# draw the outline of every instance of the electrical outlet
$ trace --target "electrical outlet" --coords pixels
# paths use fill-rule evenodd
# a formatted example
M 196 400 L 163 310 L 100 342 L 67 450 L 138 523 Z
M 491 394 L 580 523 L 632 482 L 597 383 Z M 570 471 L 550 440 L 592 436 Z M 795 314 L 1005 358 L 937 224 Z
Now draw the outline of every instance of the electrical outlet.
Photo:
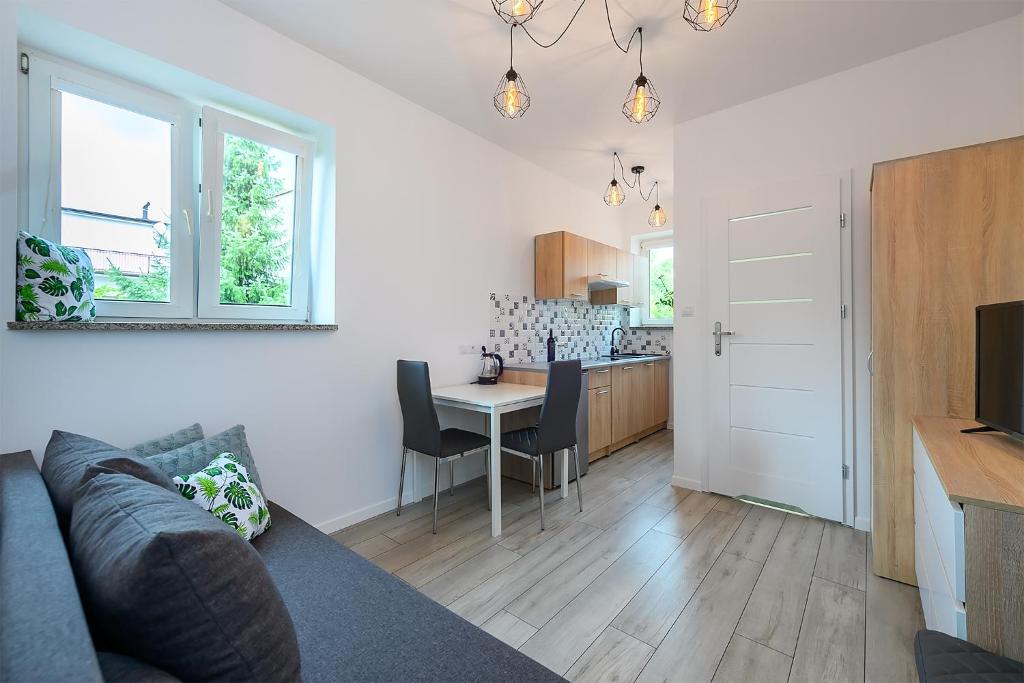
M 681 311 L 681 317 L 695 317 L 695 308 L 692 306 L 684 306 Z
M 469 344 L 467 345 L 459 345 L 459 353 L 465 355 L 480 355 L 480 344 Z

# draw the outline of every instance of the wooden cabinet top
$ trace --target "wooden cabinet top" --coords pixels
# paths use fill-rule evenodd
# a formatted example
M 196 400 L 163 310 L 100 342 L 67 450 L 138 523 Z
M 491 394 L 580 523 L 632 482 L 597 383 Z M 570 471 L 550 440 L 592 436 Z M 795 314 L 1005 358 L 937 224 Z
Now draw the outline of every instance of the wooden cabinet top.
M 975 422 L 966 419 L 939 417 L 915 417 L 913 422 L 949 498 L 954 501 L 1024 514 L 1024 444 L 1007 435 L 998 433 L 961 434 L 960 429 L 978 426 Z

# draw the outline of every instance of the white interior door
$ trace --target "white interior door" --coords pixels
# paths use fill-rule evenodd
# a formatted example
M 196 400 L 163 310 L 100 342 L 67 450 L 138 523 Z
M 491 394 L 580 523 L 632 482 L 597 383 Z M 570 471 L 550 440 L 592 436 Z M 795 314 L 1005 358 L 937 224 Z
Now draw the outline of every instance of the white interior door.
M 709 489 L 729 496 L 746 495 L 795 506 L 819 517 L 843 520 L 843 394 L 841 281 L 840 177 L 818 177 L 735 193 L 708 203 L 706 210 L 709 262 L 709 367 L 710 409 Z M 721 323 L 720 349 L 716 350 L 714 324 Z

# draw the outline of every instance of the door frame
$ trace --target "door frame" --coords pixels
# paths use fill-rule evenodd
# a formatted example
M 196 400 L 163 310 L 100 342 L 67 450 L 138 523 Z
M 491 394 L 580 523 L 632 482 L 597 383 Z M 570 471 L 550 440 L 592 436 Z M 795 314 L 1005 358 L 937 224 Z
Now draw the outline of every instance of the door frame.
M 744 189 L 750 190 L 763 189 L 778 184 L 828 176 L 835 179 L 840 193 L 841 215 L 835 217 L 835 228 L 840 231 L 841 303 L 846 306 L 846 314 L 841 323 L 842 390 L 842 464 L 847 467 L 848 476 L 843 482 L 843 525 L 853 526 L 855 521 L 857 466 L 853 459 L 856 449 L 854 386 L 854 309 L 853 252 L 852 169 L 847 168 L 837 172 L 811 173 L 796 178 L 785 178 L 767 183 L 747 185 Z M 714 201 L 725 201 L 733 191 L 703 197 L 700 201 L 700 232 L 702 305 L 705 312 L 711 312 L 712 293 L 710 289 L 711 254 L 710 243 L 709 205 Z M 706 313 L 699 318 L 704 328 L 700 334 L 700 352 L 703 358 L 700 382 L 707 392 L 711 388 L 710 356 L 713 352 L 710 315 Z M 709 491 L 709 479 L 711 450 L 708 446 L 713 432 L 712 412 L 705 401 L 701 407 L 705 447 L 701 467 L 701 490 Z

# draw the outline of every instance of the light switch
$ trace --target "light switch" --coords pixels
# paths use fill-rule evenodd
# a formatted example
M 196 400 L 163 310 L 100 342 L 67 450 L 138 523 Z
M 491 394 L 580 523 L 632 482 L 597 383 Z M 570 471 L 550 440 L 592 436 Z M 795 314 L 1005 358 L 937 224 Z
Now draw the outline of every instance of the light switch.
M 695 308 L 692 306 L 684 306 L 681 310 L 681 317 L 695 317 Z

